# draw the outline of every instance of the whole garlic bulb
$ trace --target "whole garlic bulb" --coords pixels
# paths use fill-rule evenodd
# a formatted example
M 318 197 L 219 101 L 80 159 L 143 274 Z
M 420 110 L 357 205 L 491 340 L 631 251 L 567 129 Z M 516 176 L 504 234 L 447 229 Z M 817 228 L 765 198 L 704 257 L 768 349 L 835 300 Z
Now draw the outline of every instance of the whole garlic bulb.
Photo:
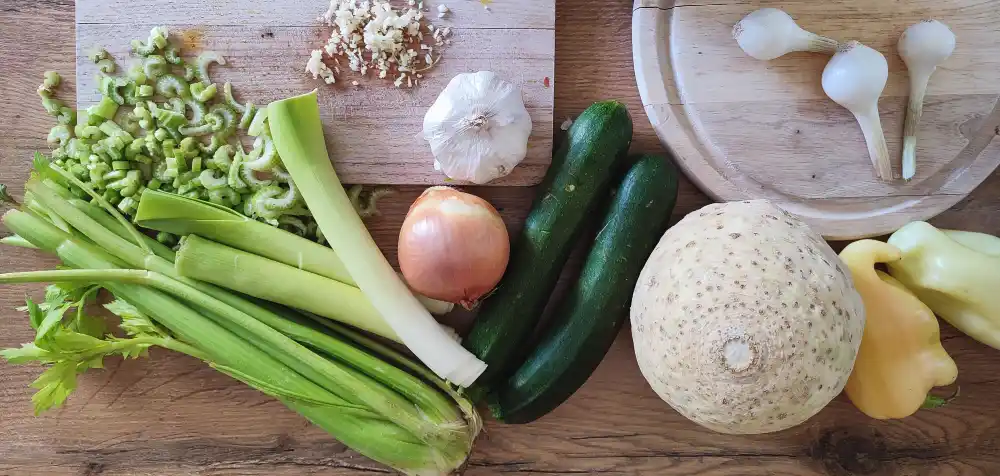
M 424 139 L 429 142 L 435 159 L 435 169 L 441 171 L 451 179 L 482 184 L 507 175 L 523 160 L 527 152 L 527 142 L 532 129 L 531 119 L 524 105 L 519 88 L 492 72 L 481 71 L 474 73 L 462 73 L 452 79 L 425 115 L 423 127 Z

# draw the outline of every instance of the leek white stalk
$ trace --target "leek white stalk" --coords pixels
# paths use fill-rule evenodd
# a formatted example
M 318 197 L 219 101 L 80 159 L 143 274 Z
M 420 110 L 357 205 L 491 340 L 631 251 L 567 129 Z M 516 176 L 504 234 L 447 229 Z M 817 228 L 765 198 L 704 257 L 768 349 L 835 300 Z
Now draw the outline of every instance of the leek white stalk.
M 732 35 L 743 51 L 753 58 L 760 60 L 771 60 L 792 52 L 804 51 L 831 54 L 835 53 L 838 46 L 838 41 L 809 32 L 801 28 L 789 14 L 781 10 L 773 8 L 762 8 L 751 13 L 742 19 L 733 27 Z
M 830 98 L 854 114 L 864 134 L 870 157 L 880 179 L 888 181 L 894 177 L 878 110 L 878 100 L 885 87 L 888 77 L 888 66 L 885 57 L 879 52 L 856 41 L 851 41 L 842 45 L 826 66 L 822 76 L 822 87 Z
M 910 93 L 904 127 L 904 136 L 902 166 L 902 177 L 908 181 L 915 175 L 916 165 L 916 146 L 918 129 L 924 99 L 930 78 L 938 66 L 950 57 L 956 45 L 956 37 L 946 25 L 936 20 L 926 20 L 906 28 L 898 43 L 898 52 L 909 70 Z
M 268 119 L 275 146 L 286 168 L 299 188 L 306 203 L 313 212 L 319 226 L 351 276 L 407 347 L 437 375 L 462 387 L 471 386 L 487 366 L 451 338 L 413 295 L 385 259 L 354 209 L 331 163 L 325 143 L 315 90 L 306 94 L 274 102 L 268 106 Z

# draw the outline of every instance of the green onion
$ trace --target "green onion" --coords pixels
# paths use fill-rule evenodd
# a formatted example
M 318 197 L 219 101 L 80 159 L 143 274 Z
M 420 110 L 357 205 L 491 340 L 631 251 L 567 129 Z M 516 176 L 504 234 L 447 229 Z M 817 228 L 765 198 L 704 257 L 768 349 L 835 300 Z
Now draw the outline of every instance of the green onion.
M 268 119 L 275 147 L 289 173 L 295 181 L 319 226 L 352 277 L 382 316 L 409 349 L 439 376 L 464 387 L 471 385 L 485 369 L 486 365 L 449 337 L 422 306 L 392 269 L 376 245 L 353 207 L 334 170 L 326 148 L 316 96 L 314 92 L 272 103 L 268 107 Z

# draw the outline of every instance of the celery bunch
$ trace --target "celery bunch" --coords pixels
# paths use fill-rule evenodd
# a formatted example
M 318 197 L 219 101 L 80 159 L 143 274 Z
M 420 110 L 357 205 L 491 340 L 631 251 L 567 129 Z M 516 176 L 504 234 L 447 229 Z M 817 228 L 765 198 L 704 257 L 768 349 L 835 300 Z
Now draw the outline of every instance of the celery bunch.
M 201 359 L 216 369 L 279 400 L 360 453 L 409 474 L 446 474 L 458 468 L 465 460 L 482 425 L 471 403 L 423 366 L 396 352 L 335 323 L 311 318 L 284 308 L 264 307 L 244 297 L 209 284 L 180 276 L 174 269 L 174 252 L 140 233 L 104 199 L 72 173 L 37 156 L 33 175 L 26 184 L 23 204 L 3 215 L 3 223 L 26 243 L 58 256 L 66 269 L 0 275 L 0 283 L 54 282 L 41 305 L 29 300 L 25 309 L 37 338 L 21 347 L 0 352 L 11 363 L 39 362 L 49 366 L 33 385 L 38 391 L 32 399 L 37 413 L 61 404 L 75 388 L 78 374 L 101 366 L 104 357 L 117 355 L 135 359 L 155 345 Z M 107 307 L 121 318 L 122 337 L 111 335 L 81 309 L 100 287 L 111 292 L 116 299 Z M 80 191 L 102 204 L 102 209 L 77 197 Z

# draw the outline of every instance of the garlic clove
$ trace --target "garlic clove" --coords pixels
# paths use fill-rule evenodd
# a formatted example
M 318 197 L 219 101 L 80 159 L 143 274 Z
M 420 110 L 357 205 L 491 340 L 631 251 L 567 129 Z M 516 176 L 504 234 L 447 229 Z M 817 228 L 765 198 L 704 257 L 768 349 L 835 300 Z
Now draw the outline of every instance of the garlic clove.
M 851 41 L 841 45 L 837 52 L 826 65 L 822 77 L 822 85 L 825 93 L 833 100 L 854 114 L 864 134 L 870 157 L 880 179 L 890 181 L 893 177 L 892 165 L 888 153 L 878 111 L 878 100 L 884 89 L 888 78 L 888 65 L 884 56 L 879 52 L 856 41 Z
M 749 14 L 739 21 L 733 28 L 732 35 L 742 49 L 750 56 L 759 60 L 771 60 L 792 52 L 802 51 L 817 52 L 832 54 L 836 51 L 838 45 L 837 41 L 803 30 L 790 15 L 781 10 L 773 8 L 762 8 Z
M 527 142 L 532 130 L 531 118 L 522 100 L 520 88 L 489 71 L 455 75 L 424 116 L 423 136 L 430 146 L 435 159 L 435 167 L 453 180 L 483 184 L 507 175 L 523 160 L 527 153 Z

